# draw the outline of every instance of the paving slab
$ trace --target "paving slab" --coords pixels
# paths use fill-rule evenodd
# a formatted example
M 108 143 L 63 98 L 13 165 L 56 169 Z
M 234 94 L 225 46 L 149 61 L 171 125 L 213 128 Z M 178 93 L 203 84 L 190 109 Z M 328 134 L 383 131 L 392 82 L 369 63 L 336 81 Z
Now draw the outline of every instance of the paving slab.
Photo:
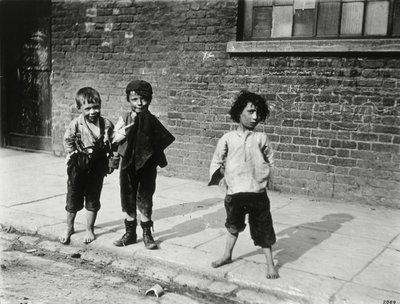
M 215 187 L 208 187 L 206 183 L 192 182 L 193 183 L 188 183 L 183 186 L 172 187 L 157 191 L 157 196 L 170 199 L 176 199 L 187 202 L 200 201 L 216 198 L 223 198 L 224 194 L 218 189 L 215 189 Z
M 388 247 L 395 249 L 399 251 L 400 251 L 400 234 L 398 235 L 392 240 L 393 241 L 389 243 Z
M 237 298 L 245 302 L 248 302 L 256 304 L 266 304 L 264 303 L 273 304 L 299 304 L 299 302 L 297 298 L 295 301 L 287 298 L 283 299 L 278 296 L 276 296 L 272 294 L 265 293 L 257 291 L 243 289 L 237 292 Z
M 398 292 L 384 290 L 368 286 L 361 285 L 354 283 L 347 283 L 343 288 L 332 297 L 331 302 L 333 304 L 372 304 L 376 303 L 387 304 L 395 304 L 400 303 L 400 293 Z
M 6 227 L 11 226 L 20 231 L 32 234 L 37 234 L 39 229 L 43 227 L 49 227 L 61 223 L 61 220 L 56 218 L 50 217 L 46 215 L 37 214 L 33 212 L 22 211 L 14 208 L 8 208 L 0 206 L 0 221 L 1 225 Z
M 46 198 L 51 198 L 65 195 L 66 191 L 66 181 L 63 177 L 53 176 L 51 179 L 47 176 L 43 176 L 39 174 L 32 176 L 27 175 L 23 176 L 19 176 L 11 177 L 6 174 L 0 175 L 0 181 L 2 185 L 2 189 L 0 196 L 0 204 L 3 206 L 14 206 L 36 201 Z M 42 188 L 39 192 L 36 190 Z
M 363 270 L 354 278 L 353 282 L 362 285 L 373 287 L 384 290 L 391 290 L 400 292 L 400 251 L 395 249 L 387 248 L 380 254 Z
M 368 250 L 365 250 L 365 241 L 355 237 L 350 237 L 334 234 L 328 239 L 313 247 L 296 259 L 298 260 L 291 260 L 289 264 L 280 259 L 280 253 L 275 254 L 279 263 L 298 270 L 308 271 L 312 270 L 313 273 L 326 276 L 332 277 L 343 280 L 350 280 L 376 257 L 381 251 L 384 243 L 376 241 L 369 241 Z M 345 253 L 342 248 L 346 248 Z
M 241 266 L 234 269 L 227 274 L 229 280 L 240 285 L 262 290 L 265 292 L 271 292 L 276 295 L 292 298 L 297 302 L 304 303 L 329 303 L 329 297 L 342 286 L 343 282 L 333 278 L 327 277 L 313 273 L 301 271 L 285 267 L 279 269 L 280 278 L 274 280 L 266 278 L 266 267 L 256 263 L 246 262 Z

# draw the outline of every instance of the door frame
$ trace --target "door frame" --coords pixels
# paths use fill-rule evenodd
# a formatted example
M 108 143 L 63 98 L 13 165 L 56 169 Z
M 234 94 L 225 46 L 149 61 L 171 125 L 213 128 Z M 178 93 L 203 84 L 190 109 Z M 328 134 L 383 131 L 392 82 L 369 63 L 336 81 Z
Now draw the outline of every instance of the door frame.
M 46 86 L 48 90 L 45 98 L 49 101 L 44 105 L 48 110 L 50 127 L 48 133 L 44 135 L 33 135 L 14 132 L 9 123 L 10 113 L 6 113 L 10 110 L 9 104 L 10 100 L 7 100 L 7 86 L 6 57 L 6 40 L 8 36 L 6 33 L 7 29 L 7 25 L 5 20 L 4 15 L 8 14 L 7 9 L 12 1 L 13 0 L 0 0 L 0 147 L 14 148 L 16 149 L 40 151 L 46 151 L 51 152 L 53 149 L 52 129 L 51 125 L 52 117 L 52 100 L 51 79 L 49 78 L 46 82 Z M 49 19 L 48 28 L 49 41 L 48 46 L 49 66 L 47 72 L 51 78 L 52 67 L 51 64 L 51 0 L 36 0 L 34 1 L 44 3 L 48 8 L 47 15 Z M 31 6 L 33 1 L 27 0 L 18 1 L 18 9 L 26 3 Z M 30 11 L 25 8 L 25 10 Z

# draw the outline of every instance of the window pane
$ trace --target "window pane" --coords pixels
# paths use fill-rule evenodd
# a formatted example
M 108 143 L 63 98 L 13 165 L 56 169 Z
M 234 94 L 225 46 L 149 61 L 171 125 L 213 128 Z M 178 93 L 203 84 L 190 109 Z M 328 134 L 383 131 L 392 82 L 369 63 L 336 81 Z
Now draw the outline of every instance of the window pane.
M 293 6 L 274 6 L 273 8 L 273 12 L 272 33 L 272 37 L 291 37 L 292 33 L 293 11 Z
M 251 39 L 252 31 L 252 25 L 253 15 L 252 17 L 253 11 L 253 2 L 251 1 L 244 1 L 244 18 L 243 27 L 244 25 L 243 32 L 243 36 L 244 40 Z
M 315 9 L 316 4 L 316 0 L 294 0 L 294 8 L 295 10 L 300 9 L 302 10 L 307 9 Z
M 293 5 L 293 1 L 295 0 L 274 0 L 274 5 Z
M 326 3 L 320 3 L 319 6 L 318 21 L 317 32 L 317 36 L 337 36 L 338 34 L 339 26 L 340 2 L 334 2 L 330 3 L 328 2 Z
M 400 35 L 400 1 L 395 1 L 394 5 L 393 26 L 393 31 L 392 35 L 395 36 Z
M 389 6 L 389 1 L 375 1 L 373 2 L 368 2 L 367 4 L 365 22 L 365 35 L 386 35 L 388 26 Z
M 302 37 L 312 37 L 313 35 L 314 26 L 315 20 L 315 9 L 298 9 L 300 10 L 295 10 L 294 21 L 294 31 L 293 36 Z
M 254 7 L 253 18 L 253 33 L 252 37 L 255 38 L 270 38 L 271 36 L 272 18 L 272 6 L 270 7 Z
M 343 3 L 342 12 L 341 31 L 341 35 L 362 35 L 362 24 L 364 8 L 364 2 L 349 2 L 347 3 Z

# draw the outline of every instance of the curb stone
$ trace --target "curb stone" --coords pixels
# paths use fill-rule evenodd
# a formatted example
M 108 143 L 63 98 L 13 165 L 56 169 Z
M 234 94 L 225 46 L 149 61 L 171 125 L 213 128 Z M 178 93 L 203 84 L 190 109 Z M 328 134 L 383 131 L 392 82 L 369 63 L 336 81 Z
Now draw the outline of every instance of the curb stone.
M 255 304 L 259 303 L 258 298 L 250 295 L 259 293 L 258 291 L 241 289 L 238 285 L 230 282 L 202 275 L 183 268 L 177 269 L 173 265 L 169 265 L 158 260 L 147 259 L 142 255 L 117 255 L 111 250 L 104 248 L 100 250 L 84 244 L 81 246 L 63 245 L 55 241 L 35 236 L 10 237 L 8 233 L 1 233 L 0 239 L 14 240 L 18 239 L 22 244 L 31 246 L 34 244 L 41 249 L 70 256 L 72 254 L 77 252 L 81 253 L 81 259 L 105 266 L 110 266 L 119 271 L 125 272 L 130 271 L 135 272 L 149 279 L 155 279 L 165 283 L 165 284 L 176 283 L 183 287 L 193 288 L 201 292 L 210 292 L 235 302 Z M 275 301 L 270 303 L 288 303 L 283 301 L 278 301 L 281 297 L 271 294 L 266 294 L 268 298 Z M 68 268 L 75 269 L 76 267 L 70 265 L 62 262 L 56 262 L 55 265 L 64 268 Z M 181 303 L 189 303 L 187 299 Z M 164 300 L 167 303 L 175 303 Z M 25 239 L 29 243 L 24 243 Z M 285 294 L 281 296 L 285 299 Z M 18 231 L 20 234 L 25 232 Z M 190 302 L 195 304 L 199 302 Z

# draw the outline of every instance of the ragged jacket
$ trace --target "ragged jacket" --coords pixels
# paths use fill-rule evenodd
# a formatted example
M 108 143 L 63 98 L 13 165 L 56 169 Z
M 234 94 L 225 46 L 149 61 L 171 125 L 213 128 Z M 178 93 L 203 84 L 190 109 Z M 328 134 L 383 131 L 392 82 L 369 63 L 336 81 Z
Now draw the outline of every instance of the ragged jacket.
M 165 167 L 167 162 L 164 151 L 175 139 L 174 137 L 150 111 L 147 110 L 132 117 L 131 112 L 125 113 L 122 116 L 125 127 L 133 122 L 135 123 L 124 131 L 126 132 L 125 138 L 118 142 L 118 154 L 122 156 L 121 167 L 122 170 L 130 170 L 137 171 L 144 167 L 150 160 L 155 166 Z

